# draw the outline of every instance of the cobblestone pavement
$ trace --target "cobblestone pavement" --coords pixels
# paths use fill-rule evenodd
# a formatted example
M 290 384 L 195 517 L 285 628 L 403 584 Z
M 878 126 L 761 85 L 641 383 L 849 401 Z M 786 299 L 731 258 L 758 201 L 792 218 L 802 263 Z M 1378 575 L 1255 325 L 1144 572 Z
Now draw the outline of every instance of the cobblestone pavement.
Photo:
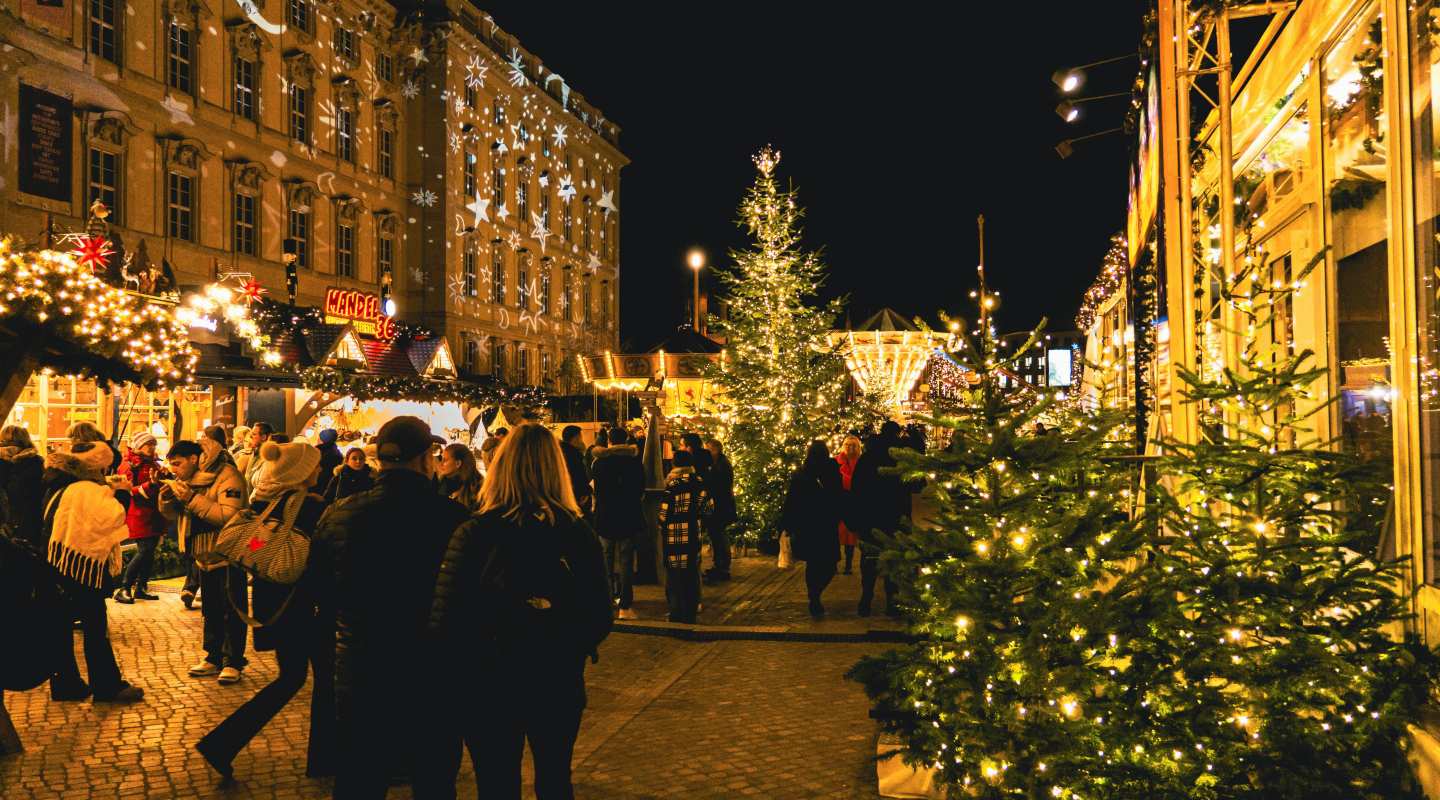
M 876 734 L 862 690 L 842 675 L 861 655 L 884 649 L 876 644 L 741 641 L 694 642 L 616 632 L 601 647 L 601 661 L 588 672 L 590 698 L 575 756 L 576 793 L 583 798 L 875 798 L 873 758 Z M 109 798 L 328 798 L 330 782 L 304 778 L 304 746 L 308 722 L 308 687 L 236 758 L 237 783 L 224 789 L 190 745 L 276 673 L 271 653 L 254 654 L 243 681 L 233 688 L 186 676 L 188 666 L 199 659 L 200 613 L 184 611 L 173 593 L 158 601 L 110 607 L 112 638 L 125 676 L 147 690 L 146 701 L 133 707 L 50 702 L 46 687 L 4 698 L 28 750 L 18 756 L 0 757 L 0 796 L 7 800 Z M 752 623 L 786 615 L 803 617 L 803 581 L 796 572 L 777 573 L 757 560 L 751 589 L 734 596 L 752 603 L 727 615 L 720 591 L 707 596 L 707 615 Z M 475 796 L 468 764 L 462 775 L 461 797 Z M 393 789 L 390 798 L 409 798 L 408 789 Z

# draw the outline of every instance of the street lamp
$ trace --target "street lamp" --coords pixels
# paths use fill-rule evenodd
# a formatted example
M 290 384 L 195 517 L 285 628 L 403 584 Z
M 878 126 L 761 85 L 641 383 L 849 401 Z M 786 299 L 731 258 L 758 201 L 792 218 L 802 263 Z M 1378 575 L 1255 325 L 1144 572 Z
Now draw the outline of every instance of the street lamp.
M 700 248 L 692 248 L 687 257 L 687 262 L 692 271 L 694 278 L 693 319 L 693 326 L 696 333 L 701 333 L 700 294 L 700 272 L 705 264 L 705 254 Z
M 1083 85 L 1085 78 L 1085 69 L 1137 57 L 1138 53 L 1133 53 L 1080 65 L 1070 68 L 1058 70 L 1052 74 L 1052 80 L 1062 93 L 1068 94 L 1077 90 Z
M 1068 123 L 1076 121 L 1080 115 L 1080 104 L 1093 101 L 1123 97 L 1132 97 L 1132 92 L 1117 92 L 1087 97 L 1066 99 L 1059 103 L 1055 109 L 1055 113 Z
M 1074 143 L 1122 131 L 1122 125 L 1109 129 L 1086 135 L 1063 140 L 1055 146 L 1055 150 L 1061 159 L 1067 159 L 1075 152 L 1073 147 Z

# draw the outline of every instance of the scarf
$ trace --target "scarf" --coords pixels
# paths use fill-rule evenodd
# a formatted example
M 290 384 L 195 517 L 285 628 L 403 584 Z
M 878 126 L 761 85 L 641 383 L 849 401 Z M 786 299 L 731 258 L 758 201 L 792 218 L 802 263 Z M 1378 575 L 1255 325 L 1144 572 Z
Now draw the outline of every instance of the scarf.
M 86 480 L 79 480 L 56 492 L 47 505 L 46 515 L 51 521 L 51 532 L 48 544 L 48 561 L 62 575 L 90 587 L 101 588 L 106 576 L 119 575 L 121 567 L 120 544 L 129 537 L 124 507 L 115 499 L 109 487 Z

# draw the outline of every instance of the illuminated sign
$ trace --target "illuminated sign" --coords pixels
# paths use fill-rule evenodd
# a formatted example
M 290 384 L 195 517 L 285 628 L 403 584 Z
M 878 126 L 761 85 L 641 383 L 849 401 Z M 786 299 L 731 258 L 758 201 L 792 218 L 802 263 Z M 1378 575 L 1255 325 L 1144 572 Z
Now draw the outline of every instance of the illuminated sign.
M 353 323 L 357 332 L 365 335 L 387 340 L 393 338 L 396 332 L 394 318 L 383 313 L 380 298 L 376 295 L 356 290 L 329 287 L 326 293 L 324 306 L 325 322 L 338 324 Z
M 1073 354 L 1069 348 L 1063 349 L 1050 349 L 1047 354 L 1047 385 L 1053 387 L 1069 387 L 1072 383 L 1072 376 Z

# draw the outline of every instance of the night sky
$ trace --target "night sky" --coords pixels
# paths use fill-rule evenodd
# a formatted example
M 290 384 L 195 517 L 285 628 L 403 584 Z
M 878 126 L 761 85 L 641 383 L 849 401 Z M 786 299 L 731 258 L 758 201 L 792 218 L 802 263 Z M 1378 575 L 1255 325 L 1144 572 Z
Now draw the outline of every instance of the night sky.
M 713 263 L 729 263 L 728 251 L 746 242 L 735 222 L 740 199 L 755 174 L 749 157 L 767 142 L 783 151 L 779 175 L 799 189 L 807 246 L 822 249 L 829 271 L 825 296 L 848 295 L 850 316 L 856 324 L 881 306 L 932 320 L 941 307 L 970 316 L 967 293 L 975 287 L 976 214 L 986 215 L 988 279 L 1002 292 L 1001 329 L 1020 330 L 1048 316 L 1051 330 L 1069 329 L 1083 292 L 1096 275 L 1110 235 L 1124 227 L 1128 155 L 1125 136 L 1111 135 L 1079 143 L 1067 161 L 1054 154 L 1058 140 L 1121 125 L 1126 99 L 1085 103 L 1082 119 L 1068 126 L 1053 111 L 1060 97 L 1049 76 L 1058 68 L 1136 52 L 1140 33 L 1140 1 L 978 4 L 939 13 L 935 4 L 870 4 L 860 14 L 820 12 L 826 5 L 773 2 L 694 4 L 512 2 L 482 4 L 501 26 L 623 129 L 619 143 L 632 162 L 621 174 L 621 337 L 627 348 L 646 349 L 685 320 L 691 277 L 682 260 L 690 246 L 704 247 Z M 1139 65 L 1134 59 L 1092 70 L 1081 95 L 1127 91 Z

